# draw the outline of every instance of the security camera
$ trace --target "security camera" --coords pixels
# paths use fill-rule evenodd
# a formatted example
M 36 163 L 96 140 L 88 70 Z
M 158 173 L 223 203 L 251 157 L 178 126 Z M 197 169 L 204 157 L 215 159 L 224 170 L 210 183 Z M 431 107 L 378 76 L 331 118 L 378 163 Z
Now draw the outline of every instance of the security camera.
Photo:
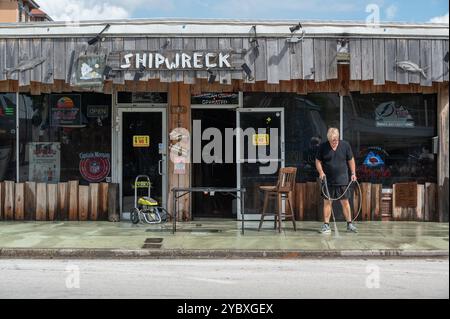
M 302 24 L 299 22 L 298 24 L 289 28 L 291 33 L 293 33 L 300 30 L 302 28 Z

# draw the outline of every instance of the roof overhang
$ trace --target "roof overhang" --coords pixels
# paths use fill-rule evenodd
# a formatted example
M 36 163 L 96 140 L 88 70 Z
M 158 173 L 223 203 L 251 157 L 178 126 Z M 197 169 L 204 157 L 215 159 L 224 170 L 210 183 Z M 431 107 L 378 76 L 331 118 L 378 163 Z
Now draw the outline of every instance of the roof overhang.
M 48 37 L 86 36 L 98 34 L 108 22 L 111 26 L 104 34 L 106 36 L 137 37 L 141 36 L 152 37 L 168 36 L 173 37 L 211 37 L 223 36 L 232 37 L 248 37 L 254 25 L 258 36 L 265 37 L 290 36 L 289 27 L 298 24 L 298 21 L 290 20 L 279 21 L 275 20 L 229 20 L 207 19 L 200 20 L 184 19 L 132 19 L 130 20 L 114 20 L 71 22 L 45 22 L 21 24 L 0 24 L 0 37 Z M 367 25 L 363 22 L 337 21 L 301 21 L 307 37 L 348 37 L 387 38 L 391 37 L 418 38 L 432 38 L 449 39 L 449 24 L 382 23 L 378 26 Z

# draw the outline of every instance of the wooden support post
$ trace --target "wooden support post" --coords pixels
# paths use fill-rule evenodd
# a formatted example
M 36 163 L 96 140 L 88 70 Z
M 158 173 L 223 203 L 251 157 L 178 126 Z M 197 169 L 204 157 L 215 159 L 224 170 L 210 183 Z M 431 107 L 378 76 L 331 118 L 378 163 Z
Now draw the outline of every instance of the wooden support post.
M 418 221 L 424 221 L 425 205 L 425 186 L 423 185 L 418 185 L 417 196 L 417 204 L 415 220 Z
M 25 220 L 29 221 L 32 220 L 36 220 L 36 183 L 34 182 L 26 182 L 25 185 Z
M 302 183 L 298 183 L 297 185 L 296 183 L 296 196 L 297 220 L 301 221 L 304 220 L 305 208 L 305 194 L 306 184 Z
M 361 183 L 362 199 L 362 220 L 365 221 L 370 221 L 371 219 L 371 189 L 372 185 L 369 183 Z
M 7 220 L 13 220 L 14 218 L 14 207 L 15 195 L 14 197 L 15 191 L 15 183 L 12 181 L 5 181 L 4 184 L 5 192 L 4 213 L 4 219 Z
M 58 185 L 56 184 L 48 184 L 47 186 L 48 206 L 48 219 L 49 221 L 53 221 L 57 218 L 58 204 Z
M 395 221 L 399 221 L 401 217 L 401 208 L 397 207 L 396 198 L 396 186 L 394 183 L 393 187 L 392 202 L 392 219 Z
M 58 212 L 57 216 L 58 220 L 65 221 L 68 219 L 69 206 L 69 202 L 68 183 L 59 183 L 58 186 Z
M 169 132 L 176 128 L 183 128 L 190 132 L 191 132 L 191 86 L 183 83 L 170 83 L 168 91 L 169 107 L 168 105 L 169 113 Z M 175 187 L 190 187 L 191 183 L 190 178 L 190 172 L 191 166 L 188 162 L 186 165 L 184 174 L 175 174 L 174 165 L 173 161 L 168 161 L 168 166 L 169 174 L 168 178 L 169 182 L 168 203 L 172 203 L 172 193 L 170 190 Z M 190 196 L 185 196 L 178 201 L 178 214 L 179 220 L 190 220 Z M 172 206 L 168 205 L 169 212 L 171 212 Z
M 372 199 L 371 204 L 371 220 L 378 221 L 382 220 L 381 219 L 381 207 L 382 185 L 380 184 L 372 184 L 371 195 Z
M 15 211 L 14 220 L 21 221 L 25 220 L 24 219 L 25 198 L 25 184 L 23 183 L 17 183 L 15 186 Z
M 316 221 L 317 219 L 319 205 L 317 201 L 317 183 L 315 182 L 307 182 L 306 184 L 305 205 L 305 220 L 310 221 Z
M 107 183 L 102 183 L 100 184 L 99 195 L 99 215 L 98 219 L 101 220 L 108 220 L 108 192 L 109 184 Z
M 119 222 L 120 220 L 120 210 L 119 189 L 119 184 L 113 183 L 114 184 L 109 184 L 108 193 L 108 220 L 111 222 Z
M 79 186 L 79 198 L 78 207 L 79 215 L 78 217 L 80 221 L 86 221 L 88 220 L 89 210 L 89 186 Z
M 36 192 L 36 220 L 39 221 L 46 221 L 47 219 L 47 187 L 46 183 L 37 183 Z
M 4 201 L 4 186 L 3 182 L 0 182 L 0 220 L 3 220 Z
M 437 215 L 437 185 L 432 183 L 426 183 L 425 186 L 425 221 L 429 222 L 433 222 L 438 220 Z
M 438 104 L 437 111 L 439 144 L 438 165 L 438 181 L 437 188 L 438 206 L 437 210 L 439 215 L 439 222 L 449 222 L 449 171 L 449 97 L 449 85 L 448 80 L 439 84 L 438 93 Z M 446 63 L 445 69 L 448 77 L 448 63 Z M 448 50 L 448 44 L 447 46 L 447 52 Z
M 98 220 L 99 204 L 99 184 L 93 183 L 89 185 L 89 219 L 93 221 L 94 221 Z
M 72 221 L 77 221 L 78 219 L 78 191 L 79 181 L 69 181 L 68 185 L 69 189 L 69 220 Z

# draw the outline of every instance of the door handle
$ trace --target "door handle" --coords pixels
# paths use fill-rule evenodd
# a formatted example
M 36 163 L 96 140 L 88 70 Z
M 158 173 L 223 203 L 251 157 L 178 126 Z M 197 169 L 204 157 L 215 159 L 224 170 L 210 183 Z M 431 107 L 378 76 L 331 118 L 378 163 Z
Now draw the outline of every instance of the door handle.
M 163 160 L 159 160 L 158 165 L 158 171 L 160 176 L 163 176 L 162 168 L 162 164 Z

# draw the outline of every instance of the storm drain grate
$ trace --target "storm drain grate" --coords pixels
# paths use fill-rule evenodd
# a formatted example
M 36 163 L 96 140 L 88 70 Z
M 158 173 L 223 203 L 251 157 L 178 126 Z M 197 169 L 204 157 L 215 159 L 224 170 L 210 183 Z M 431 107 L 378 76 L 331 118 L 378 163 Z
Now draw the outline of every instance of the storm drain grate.
M 161 249 L 163 240 L 163 238 L 147 238 L 144 243 L 144 244 L 142 248 L 145 249 Z

